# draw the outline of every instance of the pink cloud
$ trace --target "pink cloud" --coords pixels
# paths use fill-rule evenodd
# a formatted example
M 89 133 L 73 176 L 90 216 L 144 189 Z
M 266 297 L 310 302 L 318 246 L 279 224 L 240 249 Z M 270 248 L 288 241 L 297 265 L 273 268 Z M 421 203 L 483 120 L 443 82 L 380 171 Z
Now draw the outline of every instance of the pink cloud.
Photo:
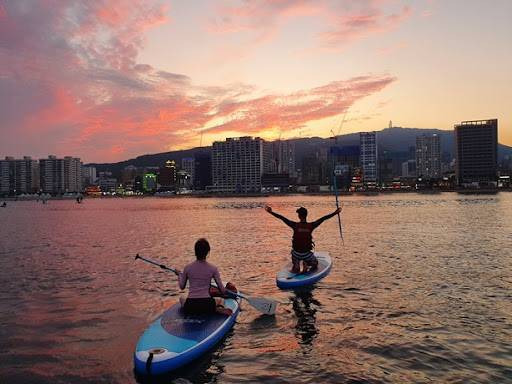
M 371 94 L 378 92 L 393 82 L 394 78 L 390 76 L 365 76 L 350 79 L 346 81 L 335 81 L 326 85 L 285 95 L 270 95 L 245 101 L 228 103 L 221 106 L 216 116 L 227 118 L 227 122 L 208 129 L 209 133 L 217 133 L 227 131 L 242 131 L 248 133 L 255 134 L 269 128 L 277 128 L 282 132 L 294 130 L 304 127 L 306 123 L 317 120 L 338 115 L 343 112 L 357 101 Z
M 408 6 L 403 6 L 400 10 L 394 13 L 386 14 L 382 9 L 376 8 L 367 9 L 362 12 L 358 10 L 354 13 L 346 13 L 339 16 L 334 26 L 328 31 L 319 34 L 318 38 L 321 46 L 331 49 L 339 49 L 348 44 L 354 41 L 374 34 L 388 32 L 395 28 L 411 15 L 411 8 Z
M 396 1 L 382 0 L 361 0 L 356 2 L 349 0 L 334 1 L 330 0 L 283 0 L 279 1 L 267 0 L 253 0 L 236 5 L 222 5 L 217 7 L 216 16 L 210 18 L 206 28 L 211 33 L 226 34 L 230 33 L 244 36 L 241 46 L 249 44 L 253 47 L 257 44 L 267 42 L 276 36 L 281 28 L 291 19 L 304 18 L 319 21 L 325 26 L 325 30 L 317 34 L 317 46 L 309 49 L 319 48 L 339 49 L 354 41 L 379 33 L 387 32 L 395 28 L 411 15 L 411 7 L 406 5 L 396 8 Z M 391 7 L 395 7 L 395 12 L 387 9 Z
M 0 115 L 2 119 L 0 126 L 0 150 L 3 154 L 45 156 L 49 153 L 80 156 L 86 161 L 115 161 L 145 153 L 198 144 L 199 131 L 219 133 L 236 131 L 247 135 L 278 127 L 283 131 L 299 129 L 309 122 L 339 114 L 358 100 L 381 90 L 393 82 L 394 78 L 387 75 L 358 77 L 292 93 L 255 96 L 257 87 L 246 84 L 232 84 L 214 87 L 197 87 L 187 75 L 159 70 L 148 64 L 137 62 L 137 57 L 145 42 L 145 31 L 167 20 L 167 10 L 161 2 L 134 1 L 130 7 L 123 6 L 123 1 L 78 2 L 49 0 L 42 2 L 28 2 L 19 0 L 4 3 L 0 10 Z M 290 15 L 305 14 L 317 3 L 310 1 L 297 2 L 283 1 L 268 3 L 277 13 Z M 260 18 L 264 18 L 267 11 L 261 11 Z

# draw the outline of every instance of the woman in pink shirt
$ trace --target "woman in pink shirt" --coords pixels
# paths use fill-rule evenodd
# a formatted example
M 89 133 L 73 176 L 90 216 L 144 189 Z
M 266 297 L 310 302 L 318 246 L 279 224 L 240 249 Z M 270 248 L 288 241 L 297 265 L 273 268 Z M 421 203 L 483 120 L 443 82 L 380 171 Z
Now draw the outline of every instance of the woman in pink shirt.
M 195 249 L 196 261 L 187 265 L 179 275 L 179 285 L 180 289 L 185 289 L 188 280 L 189 283 L 189 292 L 187 298 L 181 297 L 180 301 L 186 314 L 193 315 L 220 313 L 230 315 L 232 310 L 223 307 L 223 299 L 219 298 L 215 299 L 211 296 L 210 292 L 211 280 L 213 278 L 221 294 L 225 296 L 227 292 L 223 284 L 217 267 L 207 262 L 206 258 L 210 250 L 210 245 L 206 239 L 202 238 L 195 242 Z

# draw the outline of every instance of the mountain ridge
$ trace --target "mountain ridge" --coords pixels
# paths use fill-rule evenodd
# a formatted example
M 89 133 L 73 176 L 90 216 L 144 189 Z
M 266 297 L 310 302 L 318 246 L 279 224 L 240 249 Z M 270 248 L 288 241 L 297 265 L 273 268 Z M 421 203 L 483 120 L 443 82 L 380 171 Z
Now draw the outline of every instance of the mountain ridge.
M 377 132 L 377 137 L 379 152 L 385 151 L 398 152 L 407 152 L 411 146 L 415 146 L 416 141 L 416 137 L 426 134 L 439 134 L 441 143 L 441 151 L 445 157 L 455 158 L 455 144 L 454 131 L 428 128 L 390 127 Z M 117 176 L 124 167 L 131 165 L 139 167 L 162 166 L 167 159 L 175 160 L 177 164 L 181 164 L 181 159 L 188 157 L 194 157 L 195 153 L 211 151 L 211 146 L 205 147 L 197 147 L 188 149 L 150 154 L 146 154 L 130 159 L 114 163 L 89 163 L 88 166 L 95 166 L 98 172 L 105 171 L 110 171 Z M 296 163 L 299 168 L 303 158 L 308 154 L 322 148 L 328 148 L 334 144 L 333 138 L 310 137 L 308 138 L 293 138 L 288 140 L 295 142 L 296 152 Z M 337 145 L 359 145 L 359 132 L 337 136 Z M 512 156 L 512 147 L 498 143 L 498 161 L 502 160 L 505 155 Z

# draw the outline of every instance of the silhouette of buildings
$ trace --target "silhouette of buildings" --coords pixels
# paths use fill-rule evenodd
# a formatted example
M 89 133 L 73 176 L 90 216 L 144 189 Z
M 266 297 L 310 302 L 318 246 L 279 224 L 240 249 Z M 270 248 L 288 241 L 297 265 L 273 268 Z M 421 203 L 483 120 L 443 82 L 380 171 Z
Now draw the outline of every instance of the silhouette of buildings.
M 377 173 L 378 171 L 378 166 L 377 162 L 378 158 L 377 135 L 376 132 L 360 132 L 360 163 L 362 170 L 363 183 L 365 187 L 375 188 L 377 183 L 378 177 Z
M 38 192 L 40 183 L 39 178 L 39 165 L 36 160 L 32 160 L 30 156 L 26 156 L 21 159 L 15 159 L 12 157 L 6 157 L 5 160 L 0 160 L 0 194 L 5 195 L 14 195 L 23 193 L 30 194 Z
M 96 167 L 92 166 L 82 166 L 82 184 L 84 187 L 89 186 L 95 185 L 97 181 L 97 176 Z
M 205 190 L 207 186 L 212 185 L 212 162 L 211 153 L 208 151 L 202 151 L 195 154 L 194 159 L 194 176 L 193 185 L 195 190 Z
M 181 162 L 181 170 L 187 173 L 188 175 L 188 184 L 192 185 L 194 184 L 195 168 L 195 159 L 192 157 L 186 157 L 188 158 L 183 158 Z
M 266 143 L 270 150 L 270 155 L 268 169 L 268 174 L 286 174 L 293 178 L 297 176 L 296 169 L 295 142 L 288 140 L 279 140 Z
M 456 173 L 457 183 L 459 187 L 468 188 L 473 188 L 488 187 L 495 188 L 497 183 L 497 143 L 498 119 L 490 119 L 488 120 L 464 121 L 454 126 L 455 132 L 456 154 Z
M 167 160 L 164 167 L 160 167 L 158 172 L 158 176 L 156 181 L 160 185 L 160 189 L 165 190 L 170 190 L 175 188 L 176 183 L 177 179 L 177 175 L 176 162 L 173 160 Z M 146 186 L 144 186 L 144 190 L 147 191 Z M 156 184 L 154 188 L 156 190 Z M 145 174 L 144 179 L 145 181 Z

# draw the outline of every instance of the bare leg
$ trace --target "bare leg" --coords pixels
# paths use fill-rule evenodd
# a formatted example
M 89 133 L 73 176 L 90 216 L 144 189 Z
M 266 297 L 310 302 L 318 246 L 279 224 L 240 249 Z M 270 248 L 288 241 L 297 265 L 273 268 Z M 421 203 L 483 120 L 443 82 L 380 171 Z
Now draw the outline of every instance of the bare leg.
M 300 261 L 292 257 L 292 268 L 290 272 L 293 273 L 299 273 L 300 271 Z
M 216 312 L 228 316 L 232 314 L 232 310 L 224 307 L 224 299 L 220 298 L 215 298 L 216 304 Z
M 184 306 L 186 299 L 186 298 L 183 294 L 179 299 L 181 306 L 182 307 Z

